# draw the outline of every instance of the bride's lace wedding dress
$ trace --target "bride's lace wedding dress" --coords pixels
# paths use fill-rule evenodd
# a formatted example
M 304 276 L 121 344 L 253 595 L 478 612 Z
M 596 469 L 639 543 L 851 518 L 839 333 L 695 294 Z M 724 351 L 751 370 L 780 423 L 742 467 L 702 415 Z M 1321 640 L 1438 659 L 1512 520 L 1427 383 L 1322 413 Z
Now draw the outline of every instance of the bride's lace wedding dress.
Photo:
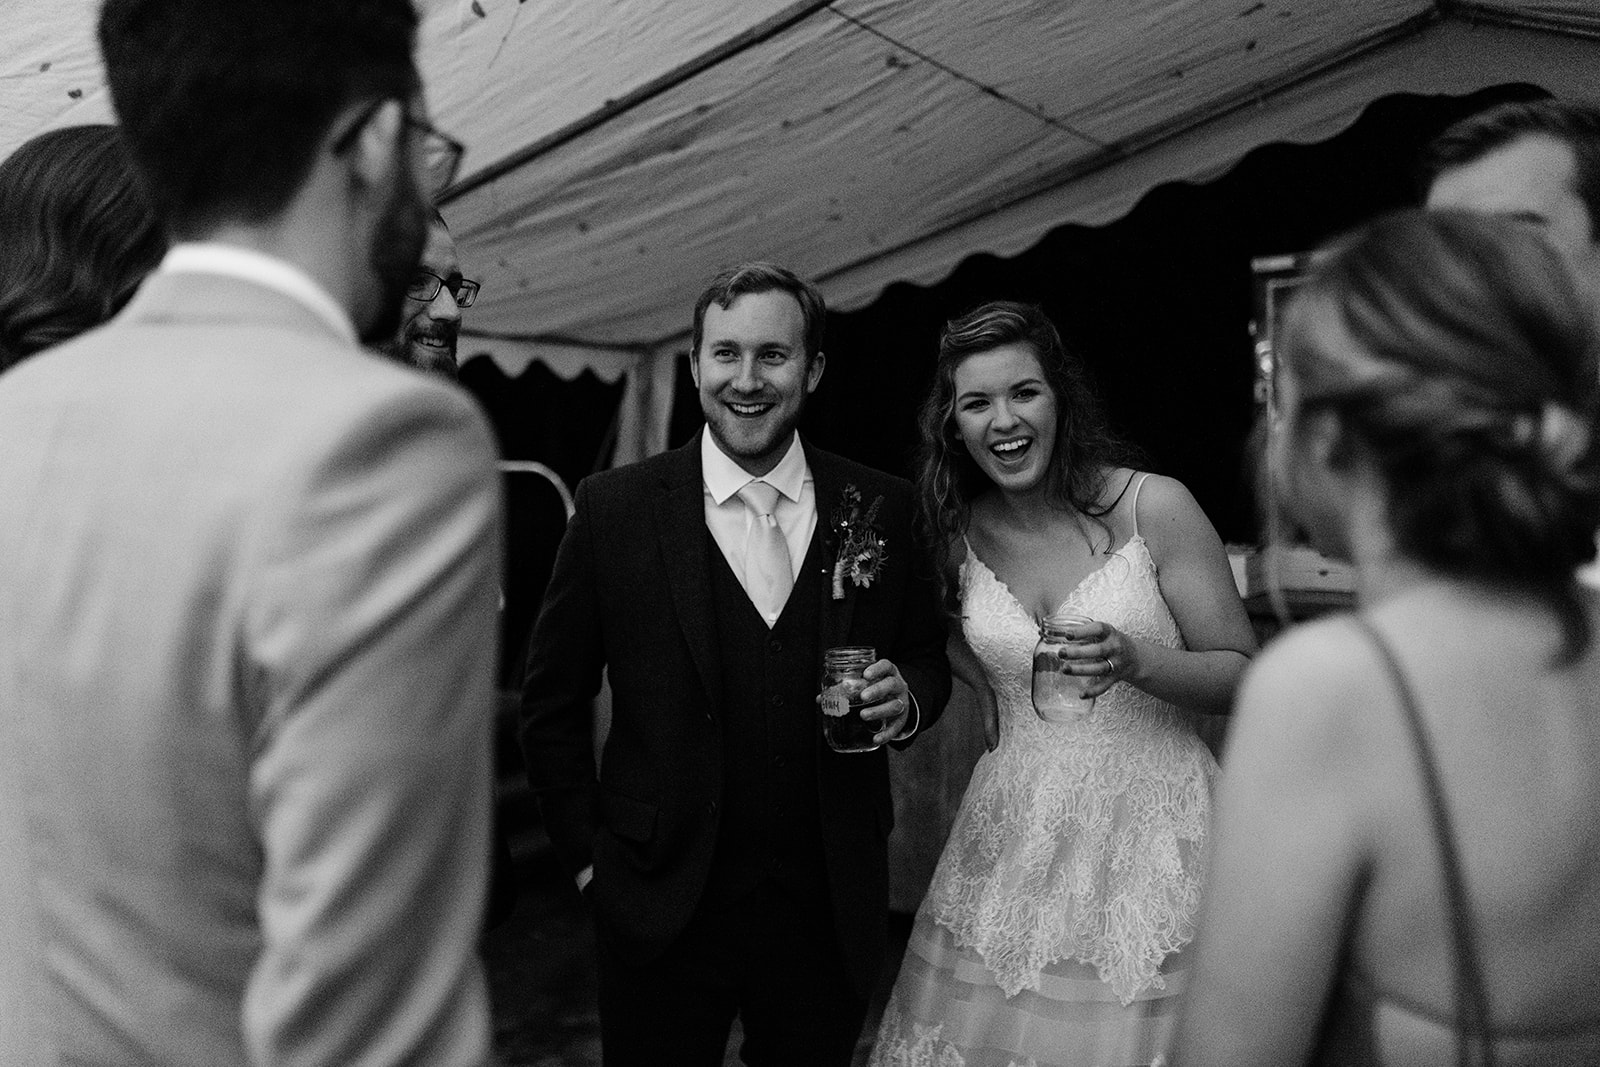
M 1089 719 L 1065 726 L 1040 722 L 1031 705 L 1031 659 L 1038 633 L 1034 618 L 969 547 L 960 574 L 965 637 L 983 665 L 999 703 L 1000 743 L 977 764 L 921 909 L 871 1057 L 873 1067 L 1029 1067 L 1152 1064 L 1166 1045 L 1185 971 L 1179 951 L 1192 939 L 1203 876 L 1211 790 L 1217 766 L 1187 713 L 1123 682 L 1099 697 Z M 1137 532 L 1069 595 L 1063 608 L 1109 622 L 1127 634 L 1171 647 L 1182 647 L 1181 634 L 1159 591 L 1155 564 Z

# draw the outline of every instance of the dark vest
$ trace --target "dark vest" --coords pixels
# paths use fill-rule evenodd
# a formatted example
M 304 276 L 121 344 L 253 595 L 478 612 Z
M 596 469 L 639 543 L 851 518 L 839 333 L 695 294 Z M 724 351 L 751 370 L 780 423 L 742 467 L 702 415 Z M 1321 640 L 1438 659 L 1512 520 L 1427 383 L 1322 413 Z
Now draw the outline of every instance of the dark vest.
M 820 602 L 823 589 L 816 535 L 778 622 L 769 630 L 712 538 L 705 538 L 711 557 L 711 586 L 722 670 L 722 715 L 724 783 L 716 849 L 703 902 L 713 904 L 739 898 L 766 879 L 774 879 L 805 899 L 821 901 L 825 885 L 817 770 L 821 733 L 815 697 L 820 677 Z

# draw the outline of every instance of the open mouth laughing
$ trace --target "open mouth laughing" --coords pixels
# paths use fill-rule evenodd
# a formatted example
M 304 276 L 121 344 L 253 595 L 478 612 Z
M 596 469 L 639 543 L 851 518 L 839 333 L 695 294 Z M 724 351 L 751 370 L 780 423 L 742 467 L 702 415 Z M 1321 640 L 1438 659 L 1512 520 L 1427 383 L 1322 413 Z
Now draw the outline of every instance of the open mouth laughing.
M 446 333 L 421 331 L 412 334 L 409 338 L 410 343 L 418 347 L 447 354 L 451 354 L 456 345 L 454 336 Z
M 999 462 L 1008 466 L 1020 465 L 1032 449 L 1033 439 L 1030 435 L 1006 438 L 992 444 L 989 449 Z

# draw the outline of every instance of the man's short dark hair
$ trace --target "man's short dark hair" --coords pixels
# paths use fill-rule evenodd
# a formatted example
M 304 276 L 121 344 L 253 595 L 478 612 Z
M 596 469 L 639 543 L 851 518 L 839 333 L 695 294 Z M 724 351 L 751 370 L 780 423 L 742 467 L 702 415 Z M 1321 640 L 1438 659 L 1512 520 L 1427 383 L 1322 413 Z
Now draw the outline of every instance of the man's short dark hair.
M 695 305 L 693 319 L 691 358 L 697 358 L 701 342 L 705 311 L 714 302 L 726 311 L 739 296 L 775 291 L 786 292 L 798 301 L 803 315 L 805 351 L 808 361 L 821 350 L 826 317 L 825 302 L 817 289 L 784 267 L 767 262 L 756 261 L 727 268 L 718 274 L 701 294 Z
M 419 85 L 412 55 L 418 18 L 407 0 L 106 0 L 99 20 L 99 37 L 113 103 L 146 193 L 179 237 L 199 236 L 223 222 L 261 223 L 282 212 L 299 189 L 334 118 L 349 105 L 366 99 L 409 98 Z
M 1591 239 L 1600 239 L 1600 107 L 1581 101 L 1546 99 L 1503 103 L 1455 122 L 1426 147 L 1418 168 L 1423 196 L 1443 172 L 1471 163 L 1526 136 L 1546 136 L 1568 145 L 1575 158 L 1574 191 L 1585 206 L 1591 224 Z

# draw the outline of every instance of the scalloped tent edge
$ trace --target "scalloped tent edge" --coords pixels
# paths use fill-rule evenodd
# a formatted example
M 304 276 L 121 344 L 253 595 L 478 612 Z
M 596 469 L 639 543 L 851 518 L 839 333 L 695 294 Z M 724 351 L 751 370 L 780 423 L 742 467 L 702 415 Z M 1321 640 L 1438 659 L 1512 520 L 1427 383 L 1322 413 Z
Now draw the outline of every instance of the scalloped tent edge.
M 1082 0 L 746 0 L 732 5 L 713 0 L 423 0 L 418 56 L 436 123 L 469 144 L 465 173 L 442 205 L 469 267 L 486 285 L 462 341 L 464 354 L 487 353 L 512 375 L 536 358 L 569 378 L 586 367 L 609 381 L 627 375 L 615 461 L 643 457 L 665 446 L 676 355 L 686 347 L 690 306 L 706 278 L 725 262 L 773 258 L 816 280 L 834 309 L 862 308 L 892 283 L 934 284 L 973 254 L 1016 255 L 1060 225 L 1112 222 L 1162 182 L 1209 180 L 1264 143 L 1316 143 L 1344 130 L 1375 99 L 1396 93 L 1461 95 L 1502 83 L 1531 82 L 1559 95 L 1599 96 L 1600 12 L 1580 0 L 1363 0 L 1311 6 L 1283 0 L 1137 0 L 1121 6 Z M 0 155 L 44 129 L 110 117 L 88 6 L 17 0 L 0 69 Z

